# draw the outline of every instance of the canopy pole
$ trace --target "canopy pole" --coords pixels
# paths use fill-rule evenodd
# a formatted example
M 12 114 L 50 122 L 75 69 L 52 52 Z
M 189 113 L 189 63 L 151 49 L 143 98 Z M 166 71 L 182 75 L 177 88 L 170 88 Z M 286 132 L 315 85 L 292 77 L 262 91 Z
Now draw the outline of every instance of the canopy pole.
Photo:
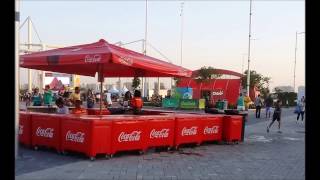
M 19 0 L 15 0 L 15 113 L 14 111 L 15 115 L 15 159 L 19 158 L 18 157 L 19 147 L 18 143 L 19 141 L 18 137 L 19 129 L 19 108 L 20 104 L 19 99 L 19 86 L 20 82 L 19 67 L 19 36 L 20 16 L 20 4 Z
M 102 106 L 103 92 L 103 83 L 104 79 L 101 67 L 99 69 L 98 75 L 98 79 L 100 83 L 100 116 L 102 113 Z
M 103 92 L 103 83 L 101 80 L 100 85 L 100 116 L 102 112 L 102 102 L 103 94 L 102 96 Z

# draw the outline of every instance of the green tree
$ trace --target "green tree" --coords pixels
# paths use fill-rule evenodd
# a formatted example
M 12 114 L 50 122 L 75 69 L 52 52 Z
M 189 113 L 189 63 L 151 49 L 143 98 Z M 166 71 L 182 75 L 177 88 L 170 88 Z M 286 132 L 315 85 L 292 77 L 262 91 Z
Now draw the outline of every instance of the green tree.
M 250 70 L 250 88 L 257 87 L 261 94 L 262 98 L 265 98 L 270 92 L 269 88 L 269 84 L 271 79 L 270 77 L 263 76 L 263 75 L 256 72 L 257 71 L 252 70 L 251 72 Z M 242 87 L 245 89 L 247 85 L 247 76 L 248 72 L 247 69 L 244 73 L 244 75 L 241 79 Z
M 132 87 L 134 90 L 138 88 L 140 84 L 140 79 L 138 77 L 134 77 L 132 81 Z
M 295 106 L 296 104 L 295 100 L 297 99 L 297 93 L 293 92 L 284 92 L 280 89 L 279 88 L 275 88 L 274 91 L 277 98 L 277 99 L 281 101 L 283 105 L 288 106 Z
M 203 68 L 202 66 L 198 72 L 198 76 L 194 78 L 198 83 L 205 82 L 209 81 L 209 80 L 217 78 L 222 76 L 222 74 L 218 74 L 214 68 L 210 66 L 208 67 L 204 66 Z

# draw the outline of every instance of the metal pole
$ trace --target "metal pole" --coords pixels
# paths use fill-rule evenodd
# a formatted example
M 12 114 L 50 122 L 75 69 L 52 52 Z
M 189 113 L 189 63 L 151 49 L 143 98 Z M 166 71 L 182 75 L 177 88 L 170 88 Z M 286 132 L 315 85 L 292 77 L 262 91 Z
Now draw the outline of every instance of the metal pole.
M 251 24 L 252 8 L 252 0 L 250 0 L 250 7 L 249 22 L 249 39 L 248 54 L 248 62 L 247 77 L 247 96 L 251 95 L 249 94 L 250 88 L 250 55 L 251 39 Z
M 242 59 L 242 65 L 241 74 L 244 73 L 244 58 L 246 54 L 243 54 Z
M 295 43 L 295 50 L 294 65 L 294 78 L 293 87 L 295 93 L 295 84 L 296 70 L 296 61 L 297 47 L 297 39 L 298 33 L 296 30 Z
M 41 71 L 40 86 L 39 88 L 41 93 L 43 93 L 44 83 L 45 75 L 45 71 Z M 42 44 L 42 51 L 45 51 L 46 49 L 46 45 L 44 44 Z
M 302 34 L 306 32 L 302 32 L 298 33 L 296 30 L 295 44 L 295 52 L 294 67 L 294 79 L 293 88 L 295 93 L 295 86 L 296 72 L 296 58 L 297 50 L 298 38 L 298 34 Z
M 144 45 L 144 55 L 146 55 L 147 51 L 147 24 L 148 20 L 147 22 L 148 12 L 148 1 L 146 0 L 145 9 L 146 10 L 145 15 L 145 37 L 144 42 L 145 40 Z M 145 76 L 142 86 L 143 86 L 143 97 L 145 97 L 147 93 L 144 92 L 149 90 L 148 89 L 146 86 L 146 82 L 147 80 Z
M 32 26 L 30 17 L 28 17 L 28 51 L 32 50 L 31 49 L 32 37 Z M 31 92 L 32 90 L 32 73 L 31 69 L 28 69 L 28 91 Z
M 182 51 L 183 47 L 182 49 L 183 41 L 183 8 L 184 2 L 182 2 L 181 5 L 181 14 L 180 12 L 181 20 L 181 35 L 180 33 L 181 37 L 181 40 L 180 45 L 181 49 L 180 56 L 180 62 L 181 60 L 180 64 L 182 67 Z
M 20 17 L 20 4 L 19 0 L 15 0 L 15 159 L 19 158 L 18 157 L 19 145 L 18 147 L 19 125 L 19 86 L 20 82 L 19 65 L 19 35 Z

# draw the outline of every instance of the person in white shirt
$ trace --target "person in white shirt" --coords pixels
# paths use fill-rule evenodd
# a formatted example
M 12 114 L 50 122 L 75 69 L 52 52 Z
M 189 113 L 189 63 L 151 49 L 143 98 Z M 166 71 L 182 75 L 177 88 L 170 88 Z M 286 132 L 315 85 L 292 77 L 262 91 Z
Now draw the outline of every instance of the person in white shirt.
M 69 110 L 67 106 L 64 105 L 64 100 L 60 97 L 56 100 L 55 104 L 56 102 L 57 108 L 57 114 L 69 114 Z

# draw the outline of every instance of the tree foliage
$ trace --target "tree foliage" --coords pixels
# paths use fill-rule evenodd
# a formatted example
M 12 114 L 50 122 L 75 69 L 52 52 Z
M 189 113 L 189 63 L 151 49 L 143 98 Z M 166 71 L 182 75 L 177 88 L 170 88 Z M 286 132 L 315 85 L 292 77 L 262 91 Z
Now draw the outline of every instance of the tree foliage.
M 257 87 L 260 92 L 262 97 L 265 98 L 267 94 L 271 93 L 270 92 L 269 88 L 269 84 L 271 79 L 270 77 L 262 76 L 264 75 L 260 74 L 253 70 L 251 70 L 250 73 L 250 88 Z M 247 69 L 244 73 L 244 75 L 241 80 L 242 80 L 242 87 L 245 89 L 247 85 L 247 77 L 248 72 Z
M 198 72 L 198 76 L 196 77 L 195 78 L 196 82 L 200 83 L 202 82 L 206 82 L 212 79 L 214 79 L 222 76 L 222 74 L 218 74 L 214 68 L 210 66 L 208 67 L 204 66 L 203 68 L 202 66 Z
M 132 81 L 132 87 L 134 90 L 138 88 L 140 84 L 140 78 L 138 77 L 134 77 Z
M 284 105 L 291 106 L 295 106 L 296 104 L 295 100 L 297 99 L 297 93 L 293 92 L 284 92 L 280 89 L 276 88 L 274 89 L 275 93 L 274 93 L 277 99 L 281 101 L 282 101 L 283 106 Z

